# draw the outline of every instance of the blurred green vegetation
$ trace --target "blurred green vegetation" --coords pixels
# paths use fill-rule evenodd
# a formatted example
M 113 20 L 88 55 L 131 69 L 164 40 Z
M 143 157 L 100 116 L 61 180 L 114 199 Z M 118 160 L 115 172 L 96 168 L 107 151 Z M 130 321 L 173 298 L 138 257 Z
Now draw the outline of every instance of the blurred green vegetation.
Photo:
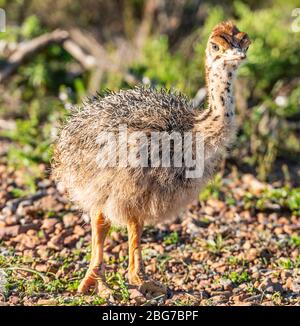
M 297 1 L 286 1 L 272 0 L 262 3 L 258 1 L 226 1 L 221 5 L 213 1 L 204 2 L 202 16 L 194 23 L 188 20 L 194 9 L 199 7 L 199 1 L 183 1 L 183 11 L 186 15 L 186 24 L 171 33 L 166 28 L 154 26 L 143 47 L 142 55 L 130 65 L 128 70 L 137 78 L 155 86 L 174 87 L 193 97 L 204 84 L 204 53 L 208 36 L 213 26 L 220 21 L 227 19 L 234 19 L 241 30 L 248 32 L 252 42 L 249 50 L 248 61 L 239 71 L 237 107 L 239 127 L 238 140 L 229 158 L 237 165 L 255 170 L 260 179 L 268 179 L 269 174 L 274 171 L 277 163 L 283 160 L 287 166 L 296 163 L 300 150 L 299 136 L 300 130 L 300 34 L 291 31 L 291 25 L 295 17 L 291 16 L 292 10 L 297 7 Z M 55 135 L 58 121 L 62 119 L 70 105 L 79 103 L 88 93 L 89 72 L 76 69 L 76 62 L 60 45 L 51 45 L 22 65 L 1 91 L 7 95 L 0 97 L 0 116 L 4 119 L 13 119 L 17 121 L 15 130 L 1 131 L 1 136 L 13 140 L 14 146 L 9 149 L 8 158 L 9 164 L 17 168 L 24 167 L 32 171 L 41 163 L 48 163 L 51 158 L 50 146 Z M 53 2 L 53 17 L 48 17 L 42 11 L 50 2 L 18 0 L 0 0 L 0 7 L 7 9 L 8 22 L 7 31 L 0 34 L 0 41 L 17 42 L 30 39 L 56 27 L 67 27 L 76 25 L 76 20 L 72 21 L 72 16 L 82 9 L 77 26 L 94 32 L 97 20 L 94 13 L 87 12 L 91 6 L 106 8 L 108 17 L 111 12 L 112 24 L 103 29 L 103 35 L 94 34 L 112 52 L 114 50 L 112 33 L 121 33 L 130 39 L 134 29 L 138 26 L 145 1 L 131 0 L 122 2 L 123 21 L 117 24 L 111 10 L 115 1 L 109 5 L 103 1 L 87 1 L 87 8 L 82 8 L 78 1 L 69 1 Z M 106 71 L 99 85 L 99 91 L 106 88 L 115 89 L 129 87 L 121 75 Z M 286 205 L 299 210 L 299 196 L 292 194 Z M 65 8 L 63 12 L 56 12 L 58 6 Z M 5 58 L 0 56 L 0 67 Z

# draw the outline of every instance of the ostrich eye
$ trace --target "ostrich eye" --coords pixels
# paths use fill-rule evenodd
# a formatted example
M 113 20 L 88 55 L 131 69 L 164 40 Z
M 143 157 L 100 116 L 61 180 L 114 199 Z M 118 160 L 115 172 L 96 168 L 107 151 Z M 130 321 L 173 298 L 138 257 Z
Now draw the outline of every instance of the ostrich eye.
M 212 44 L 212 49 L 215 51 L 219 51 L 219 46 L 217 44 L 213 43 Z

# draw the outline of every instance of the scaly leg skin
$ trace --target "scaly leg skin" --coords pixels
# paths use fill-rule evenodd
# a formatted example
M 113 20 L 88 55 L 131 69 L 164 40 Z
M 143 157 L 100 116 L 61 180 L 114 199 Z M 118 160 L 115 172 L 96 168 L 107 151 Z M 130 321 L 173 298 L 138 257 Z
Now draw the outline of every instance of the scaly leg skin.
M 129 266 L 128 275 L 130 284 L 138 286 L 139 290 L 144 294 L 148 294 L 155 297 L 167 293 L 167 287 L 162 284 L 147 277 L 145 273 L 142 259 L 141 246 L 140 244 L 143 227 L 143 223 L 139 222 L 135 220 L 131 220 L 127 226 L 128 230 L 129 252 Z
M 87 272 L 84 278 L 81 282 L 78 288 L 78 293 L 85 293 L 91 288 L 89 287 L 95 286 L 97 294 L 102 297 L 108 299 L 112 294 L 112 290 L 108 286 L 105 281 L 103 261 L 103 250 L 105 238 L 108 232 L 110 227 L 110 222 L 106 221 L 104 216 L 102 213 L 94 215 L 91 216 L 92 240 L 92 248 L 91 261 Z

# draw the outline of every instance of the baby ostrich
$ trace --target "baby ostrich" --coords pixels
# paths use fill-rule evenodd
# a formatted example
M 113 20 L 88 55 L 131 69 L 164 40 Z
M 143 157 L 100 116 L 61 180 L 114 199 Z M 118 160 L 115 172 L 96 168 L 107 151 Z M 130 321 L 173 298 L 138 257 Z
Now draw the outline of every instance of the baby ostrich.
M 94 285 L 98 294 L 107 297 L 112 293 L 104 279 L 103 251 L 104 241 L 111 224 L 126 225 L 128 230 L 129 252 L 129 263 L 128 276 L 130 284 L 138 286 L 140 291 L 154 295 L 166 293 L 167 287 L 147 277 L 144 271 L 141 250 L 141 237 L 144 224 L 163 222 L 175 215 L 197 196 L 200 189 L 212 176 L 225 151 L 232 141 L 235 132 L 234 121 L 234 109 L 233 84 L 235 73 L 239 65 L 245 58 L 250 41 L 247 34 L 241 31 L 231 22 L 222 22 L 214 28 L 209 38 L 206 50 L 206 79 L 208 94 L 208 108 L 203 110 L 194 110 L 190 101 L 180 94 L 162 90 L 155 90 L 148 88 L 137 88 L 116 93 L 109 93 L 103 97 L 98 97 L 85 103 L 82 107 L 72 110 L 70 117 L 62 129 L 55 148 L 53 171 L 56 180 L 63 183 L 70 196 L 82 209 L 90 215 L 92 231 L 92 256 L 88 270 L 78 289 L 82 293 L 87 292 Z M 164 132 L 169 134 L 175 131 L 181 134 L 189 132 L 193 135 L 197 133 L 202 135 L 204 147 L 202 155 L 204 166 L 203 175 L 193 178 L 186 178 L 186 172 L 190 169 L 184 163 L 179 167 L 172 165 L 170 167 L 158 166 L 153 167 L 120 165 L 113 166 L 101 165 L 101 158 L 109 154 L 101 138 L 102 132 L 111 132 L 117 135 L 121 125 L 126 126 L 128 134 L 135 131 L 142 132 L 148 137 L 154 132 Z M 122 140 L 116 146 L 120 150 Z M 193 155 L 197 154 L 193 145 Z M 133 146 L 129 142 L 128 147 Z M 174 145 L 170 150 L 174 150 Z

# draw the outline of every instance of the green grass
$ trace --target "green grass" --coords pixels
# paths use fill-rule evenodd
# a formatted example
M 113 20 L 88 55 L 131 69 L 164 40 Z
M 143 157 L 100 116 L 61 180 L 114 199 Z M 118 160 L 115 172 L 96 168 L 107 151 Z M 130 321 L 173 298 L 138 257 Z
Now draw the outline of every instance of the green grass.
M 296 234 L 293 234 L 291 237 L 289 242 L 293 248 L 296 248 L 300 246 L 300 236 Z
M 245 266 L 246 262 L 244 259 L 241 259 L 235 256 L 230 256 L 227 258 L 227 262 L 232 266 L 243 266 L 241 267 Z
M 117 297 L 119 297 L 121 302 L 126 303 L 129 301 L 129 297 L 130 297 L 127 285 L 126 284 L 125 280 L 120 273 L 116 272 L 117 273 L 108 274 L 106 280 L 109 286 L 114 289 L 115 288 L 114 292 Z
M 59 297 L 55 298 L 57 302 L 57 305 L 68 306 L 75 306 L 98 305 L 102 305 L 106 304 L 106 300 L 97 295 L 93 295 L 93 296 L 83 296 L 63 297 Z
M 219 199 L 220 197 L 221 190 L 222 184 L 222 178 L 221 174 L 217 174 L 212 182 L 205 187 L 204 190 L 201 191 L 199 195 L 199 200 L 202 201 L 206 201 L 211 198 Z
M 280 258 L 277 262 L 278 267 L 282 268 L 283 269 L 288 269 L 288 270 L 293 268 L 294 267 L 294 263 L 293 263 L 292 259 L 288 258 Z
M 244 271 L 240 273 L 235 271 L 233 271 L 228 275 L 228 279 L 229 279 L 234 283 L 238 285 L 243 283 L 247 283 L 251 281 L 251 278 L 247 271 Z
M 225 248 L 224 240 L 221 234 L 218 234 L 214 239 L 210 239 L 206 241 L 206 249 L 210 252 L 214 254 L 218 254 L 222 252 Z
M 163 243 L 166 245 L 173 245 L 178 243 L 180 239 L 179 236 L 178 232 L 175 231 L 167 235 L 163 238 Z

